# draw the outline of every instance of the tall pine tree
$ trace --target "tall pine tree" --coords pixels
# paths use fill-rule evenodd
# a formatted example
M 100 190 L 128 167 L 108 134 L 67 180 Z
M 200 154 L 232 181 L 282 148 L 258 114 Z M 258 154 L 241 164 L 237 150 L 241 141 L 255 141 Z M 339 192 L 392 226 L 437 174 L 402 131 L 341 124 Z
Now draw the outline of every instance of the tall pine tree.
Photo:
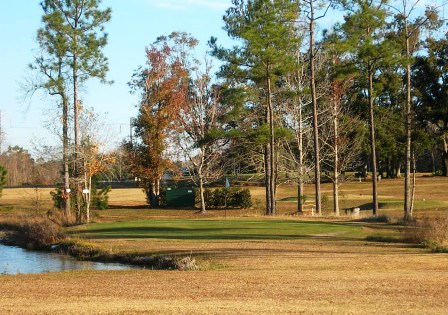
M 266 215 L 275 215 L 276 211 L 277 158 L 276 145 L 276 113 L 274 96 L 275 84 L 278 77 L 291 70 L 295 63 L 295 56 L 294 52 L 298 51 L 299 41 L 297 37 L 296 26 L 299 10 L 298 1 L 292 0 L 232 0 L 232 5 L 226 12 L 224 17 L 225 29 L 230 37 L 238 42 L 234 48 L 228 49 L 217 46 L 216 39 L 212 39 L 210 43 L 213 49 L 213 55 L 219 59 L 225 62 L 221 69 L 220 75 L 228 79 L 234 87 L 243 85 L 247 88 L 255 88 L 258 92 L 256 103 L 260 108 L 263 118 L 262 122 L 255 127 L 264 132 L 264 162 L 266 197 Z
M 37 84 L 35 88 L 45 88 L 50 95 L 60 95 L 63 113 L 64 181 L 65 209 L 67 216 L 70 210 L 70 204 L 68 164 L 68 147 L 70 134 L 68 130 L 68 116 L 70 102 L 69 97 L 73 97 L 74 134 L 75 178 L 78 176 L 76 167 L 79 142 L 78 135 L 78 111 L 81 104 L 79 97 L 79 86 L 91 78 L 98 78 L 102 82 L 106 82 L 106 76 L 108 69 L 107 59 L 101 51 L 107 43 L 107 35 L 104 31 L 104 24 L 110 20 L 111 14 L 111 9 L 107 8 L 102 11 L 99 7 L 102 0 L 45 0 L 40 3 L 44 13 L 42 17 L 43 27 L 38 30 L 37 40 L 41 49 L 41 54 L 30 67 L 42 76 L 42 80 Z M 76 214 L 78 223 L 82 221 L 81 197 L 81 187 L 76 180 L 76 189 L 77 209 Z
M 375 81 L 379 72 L 382 68 L 398 62 L 397 56 L 399 51 L 396 44 L 385 39 L 386 24 L 388 13 L 386 9 L 384 0 L 352 0 L 350 1 L 342 1 L 345 9 L 349 12 L 344 18 L 344 22 L 339 28 L 339 32 L 340 38 L 337 45 L 339 50 L 345 57 L 350 60 L 357 75 L 362 87 L 366 90 L 365 96 L 368 102 L 370 137 L 370 153 L 372 177 L 373 215 L 378 215 L 377 162 L 376 142 L 375 129 L 375 115 L 377 98 L 380 91 L 375 86 Z

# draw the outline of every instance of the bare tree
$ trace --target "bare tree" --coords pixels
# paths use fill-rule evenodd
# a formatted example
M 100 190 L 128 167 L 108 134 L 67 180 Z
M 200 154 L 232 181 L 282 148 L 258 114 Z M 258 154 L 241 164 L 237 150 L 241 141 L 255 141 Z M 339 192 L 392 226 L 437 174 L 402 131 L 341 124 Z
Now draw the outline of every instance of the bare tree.
M 201 214 L 206 212 L 204 196 L 204 184 L 211 180 L 221 177 L 224 172 L 223 161 L 223 143 L 226 140 L 219 140 L 211 134 L 221 131 L 220 119 L 224 113 L 225 108 L 220 101 L 220 87 L 214 84 L 211 77 L 212 63 L 206 58 L 204 64 L 204 70 L 200 70 L 202 66 L 198 61 L 193 69 L 192 69 L 189 92 L 188 104 L 181 109 L 179 115 L 179 128 L 174 130 L 174 143 L 177 149 L 181 149 L 181 153 L 189 162 L 191 176 L 199 187 L 201 206 Z

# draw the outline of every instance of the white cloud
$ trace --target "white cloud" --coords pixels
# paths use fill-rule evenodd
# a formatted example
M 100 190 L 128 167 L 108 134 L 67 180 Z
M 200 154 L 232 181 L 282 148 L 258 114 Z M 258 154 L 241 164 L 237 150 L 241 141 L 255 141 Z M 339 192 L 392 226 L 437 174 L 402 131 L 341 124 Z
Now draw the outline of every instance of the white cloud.
M 231 2 L 230 0 L 145 0 L 150 4 L 158 7 L 172 9 L 181 10 L 193 7 L 202 7 L 217 10 L 225 10 L 230 6 Z

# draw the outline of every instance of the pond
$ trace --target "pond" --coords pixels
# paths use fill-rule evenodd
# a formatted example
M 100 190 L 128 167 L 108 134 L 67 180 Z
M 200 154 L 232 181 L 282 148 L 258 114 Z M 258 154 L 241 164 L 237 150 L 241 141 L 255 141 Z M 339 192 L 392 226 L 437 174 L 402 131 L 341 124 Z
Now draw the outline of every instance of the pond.
M 57 272 L 75 270 L 126 270 L 136 267 L 115 263 L 104 263 L 84 261 L 79 261 L 69 256 L 55 253 L 30 251 L 17 247 L 7 246 L 0 244 L 0 274 L 27 274 L 36 273 Z

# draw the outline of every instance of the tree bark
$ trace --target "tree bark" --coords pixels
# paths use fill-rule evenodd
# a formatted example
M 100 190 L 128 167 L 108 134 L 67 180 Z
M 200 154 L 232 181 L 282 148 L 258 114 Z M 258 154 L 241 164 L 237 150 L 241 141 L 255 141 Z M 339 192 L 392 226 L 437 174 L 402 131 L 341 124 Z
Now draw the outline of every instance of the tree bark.
M 411 185 L 410 181 L 411 173 L 411 126 L 412 122 L 411 103 L 411 66 L 408 60 L 406 67 L 406 95 L 405 118 L 406 139 L 405 154 L 405 169 L 404 192 L 404 218 L 408 219 L 412 217 L 411 192 Z M 406 58 L 410 58 L 410 48 L 409 37 L 408 22 L 406 12 L 404 12 L 405 16 L 404 22 L 405 32 Z
M 64 185 L 63 197 L 64 203 L 64 215 L 67 221 L 71 219 L 71 208 L 70 185 L 69 162 L 68 158 L 69 154 L 68 122 L 68 112 L 69 102 L 65 94 L 62 98 L 63 116 L 62 118 L 63 122 L 63 163 Z
M 333 181 L 333 192 L 334 208 L 334 212 L 335 216 L 340 216 L 339 201 L 339 140 L 338 109 L 338 105 L 335 99 L 333 109 L 333 123 L 334 141 L 333 172 L 334 170 Z
M 302 104 L 299 104 L 298 113 L 298 137 L 297 141 L 298 149 L 298 180 L 297 178 L 298 189 L 297 194 L 298 192 L 298 213 L 303 213 L 304 196 L 303 171 L 303 139 L 302 116 Z
M 269 134 L 270 143 L 269 141 L 270 153 L 270 171 L 269 175 L 270 179 L 269 185 L 270 203 L 270 215 L 275 216 L 276 212 L 276 168 L 277 162 L 276 164 L 275 131 L 274 112 L 271 95 L 272 94 L 271 87 L 271 82 L 269 70 L 267 72 L 267 99 L 269 122 L 269 128 L 270 136 Z
M 313 135 L 314 139 L 315 177 L 315 194 L 316 212 L 318 215 L 322 214 L 321 197 L 320 170 L 320 152 L 319 143 L 318 120 L 318 109 L 315 76 L 315 43 L 314 24 L 315 22 L 313 0 L 309 0 L 310 8 L 310 23 L 309 27 L 310 43 L 309 61 L 310 81 L 310 86 L 312 102 Z
M 266 210 L 265 214 L 270 216 L 272 212 L 271 205 L 270 184 L 271 186 L 270 179 L 271 181 L 270 174 L 271 173 L 270 168 L 271 164 L 270 159 L 271 157 L 270 152 L 270 148 L 269 144 L 265 144 L 264 147 L 264 158 L 265 178 L 265 188 L 266 206 Z
M 204 214 L 205 212 L 206 214 L 206 209 L 204 195 L 204 191 L 203 184 L 204 186 L 203 170 L 203 166 L 205 161 L 204 158 L 204 151 L 201 151 L 201 159 L 199 164 L 197 168 L 198 176 L 199 180 L 200 200 L 201 204 L 201 208 L 200 213 Z
M 199 177 L 199 188 L 200 196 L 201 208 L 200 213 L 202 214 L 206 213 L 206 208 L 205 203 L 204 192 L 203 181 L 202 177 Z
M 371 146 L 372 180 L 372 194 L 373 214 L 374 216 L 378 215 L 378 211 L 379 207 L 378 204 L 377 181 L 377 174 L 376 151 L 375 130 L 374 115 L 374 111 L 373 88 L 373 70 L 369 68 L 368 73 L 368 79 L 369 83 L 368 94 L 369 104 L 370 134 Z
M 77 5 L 75 11 L 75 16 L 73 28 L 73 63 L 72 67 L 73 87 L 73 101 L 74 127 L 74 172 L 73 176 L 75 180 L 76 207 L 76 211 L 77 223 L 82 223 L 82 200 L 83 200 L 78 160 L 79 156 L 79 136 L 78 123 L 79 113 L 78 109 L 79 104 L 78 93 L 78 57 L 77 53 L 78 38 L 76 33 L 78 29 L 79 9 Z
M 443 176 L 448 176 L 448 135 L 444 135 L 442 136 L 443 146 L 442 156 L 443 172 Z

